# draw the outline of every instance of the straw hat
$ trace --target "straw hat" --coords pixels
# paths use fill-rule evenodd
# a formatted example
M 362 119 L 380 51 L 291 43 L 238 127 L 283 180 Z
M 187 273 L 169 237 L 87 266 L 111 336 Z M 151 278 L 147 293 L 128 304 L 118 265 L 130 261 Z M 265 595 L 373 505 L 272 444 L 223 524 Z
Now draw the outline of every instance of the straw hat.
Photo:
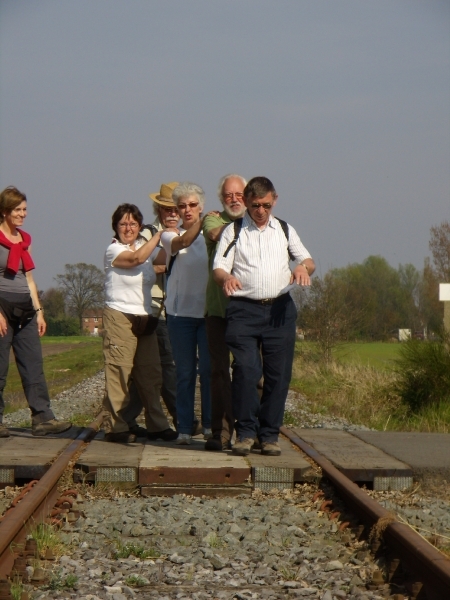
M 172 191 L 180 184 L 177 182 L 170 182 L 172 183 L 162 184 L 160 188 L 160 192 L 158 193 L 149 194 L 150 199 L 161 206 L 170 207 L 176 206 L 175 205 L 172 199 Z

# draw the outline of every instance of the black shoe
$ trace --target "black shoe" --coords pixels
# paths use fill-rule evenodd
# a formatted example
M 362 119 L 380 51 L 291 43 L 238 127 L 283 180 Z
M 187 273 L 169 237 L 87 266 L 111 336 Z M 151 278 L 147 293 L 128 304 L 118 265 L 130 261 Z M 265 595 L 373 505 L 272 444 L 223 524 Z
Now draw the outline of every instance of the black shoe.
M 10 433 L 7 427 L 0 423 L 0 438 L 3 438 L 10 437 Z
M 136 441 L 136 436 L 128 431 L 124 432 L 114 433 L 113 432 L 105 434 L 105 441 L 109 442 L 118 443 L 132 443 Z
M 147 438 L 150 440 L 154 441 L 158 440 L 167 441 L 173 441 L 178 438 L 178 433 L 169 427 L 168 429 L 158 432 L 147 432 Z
M 212 451 L 216 451 L 220 452 L 224 450 L 224 445 L 220 436 L 214 436 L 206 440 L 205 445 L 205 450 Z
M 134 434 L 137 437 L 146 438 L 149 432 L 144 428 L 137 425 L 129 428 L 130 433 Z

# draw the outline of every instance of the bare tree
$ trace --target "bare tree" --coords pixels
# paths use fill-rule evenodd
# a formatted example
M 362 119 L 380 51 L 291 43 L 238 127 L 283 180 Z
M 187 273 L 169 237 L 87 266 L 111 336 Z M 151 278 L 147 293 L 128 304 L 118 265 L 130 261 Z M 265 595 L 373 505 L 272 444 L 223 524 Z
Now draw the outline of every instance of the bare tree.
M 435 272 L 438 278 L 441 282 L 450 282 L 450 221 L 443 221 L 440 225 L 431 227 L 430 232 L 430 236 L 429 247 L 432 254 Z
M 348 300 L 347 287 L 346 283 L 334 277 L 332 273 L 328 273 L 321 279 L 316 277 L 312 282 L 305 305 L 302 307 L 301 320 L 308 332 L 308 337 L 316 341 L 321 356 L 326 364 L 330 364 L 332 360 L 332 351 L 335 347 L 348 341 L 352 334 L 361 324 L 366 317 L 364 308 L 352 306 Z
M 102 306 L 104 302 L 104 273 L 94 265 L 83 263 L 65 264 L 65 274 L 59 274 L 55 277 L 58 287 L 64 294 L 68 308 L 74 315 L 78 317 L 80 325 L 80 333 L 82 330 L 82 319 L 85 311 Z

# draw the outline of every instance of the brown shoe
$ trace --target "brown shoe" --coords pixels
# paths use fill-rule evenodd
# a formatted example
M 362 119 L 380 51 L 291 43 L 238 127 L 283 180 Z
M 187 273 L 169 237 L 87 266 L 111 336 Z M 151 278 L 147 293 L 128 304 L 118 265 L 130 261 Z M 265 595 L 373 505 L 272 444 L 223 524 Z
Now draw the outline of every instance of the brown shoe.
M 7 427 L 0 423 L 0 438 L 5 438 L 10 437 L 10 433 Z
M 254 438 L 246 438 L 235 442 L 232 449 L 233 453 L 240 456 L 247 456 L 251 451 L 254 445 Z
M 58 434 L 64 432 L 72 427 L 72 423 L 68 421 L 58 421 L 57 419 L 53 419 L 48 421 L 32 425 L 32 435 L 37 436 L 44 436 L 50 434 Z
M 128 431 L 120 432 L 116 433 L 112 432 L 105 435 L 105 441 L 109 442 L 118 443 L 134 443 L 136 440 L 136 436 Z
M 278 456 L 281 454 L 281 450 L 278 442 L 262 442 L 261 445 L 261 453 L 262 455 L 273 456 Z

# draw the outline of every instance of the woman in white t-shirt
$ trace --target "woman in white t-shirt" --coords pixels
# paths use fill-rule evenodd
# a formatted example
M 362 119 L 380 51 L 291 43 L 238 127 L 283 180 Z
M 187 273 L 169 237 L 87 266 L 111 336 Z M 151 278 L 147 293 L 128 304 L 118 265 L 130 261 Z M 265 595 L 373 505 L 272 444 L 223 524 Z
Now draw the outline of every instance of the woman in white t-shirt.
M 208 277 L 208 262 L 206 246 L 201 230 L 202 224 L 201 215 L 205 200 L 204 192 L 200 186 L 187 182 L 176 187 L 172 194 L 172 198 L 177 207 L 182 223 L 181 231 L 167 230 L 162 233 L 161 240 L 167 256 L 167 294 L 166 305 L 167 323 L 177 374 L 177 394 L 178 444 L 190 444 L 194 418 L 195 387 L 197 372 L 197 354 L 200 383 L 203 433 L 206 440 L 211 436 L 210 364 L 204 316 L 206 288 Z
M 106 422 L 106 441 L 125 443 L 134 442 L 136 438 L 123 416 L 129 403 L 128 387 L 131 376 L 135 383 L 145 411 L 146 426 L 150 433 L 163 432 L 165 440 L 174 439 L 178 436 L 170 427 L 162 409 L 159 396 L 162 379 L 158 345 L 155 330 L 158 320 L 152 316 L 151 289 L 157 278 L 152 263 L 165 264 L 165 252 L 157 248 L 160 238 L 159 231 L 147 242 L 139 233 L 144 218 L 138 207 L 132 204 L 121 204 L 112 215 L 112 225 L 115 235 L 104 256 L 106 306 L 103 313 L 104 338 L 103 347 L 105 367 L 106 391 L 103 408 L 109 413 Z

